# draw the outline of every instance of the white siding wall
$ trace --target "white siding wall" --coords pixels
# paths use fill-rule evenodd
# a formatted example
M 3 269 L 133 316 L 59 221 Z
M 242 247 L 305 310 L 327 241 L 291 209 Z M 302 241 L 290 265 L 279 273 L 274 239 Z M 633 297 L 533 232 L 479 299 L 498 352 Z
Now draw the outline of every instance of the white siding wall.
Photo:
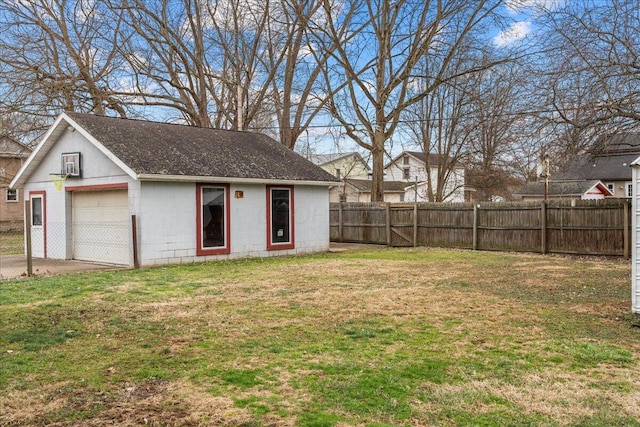
M 340 178 L 343 179 L 347 178 L 350 179 L 369 179 L 369 170 L 366 164 L 362 162 L 358 156 L 353 155 L 341 158 L 319 166 L 331 174 L 337 177 L 336 169 L 340 169 Z
M 632 287 L 632 311 L 636 314 L 640 314 L 640 239 L 640 165 L 634 165 L 632 168 L 633 191 L 632 204 Z
M 409 165 L 404 164 L 404 157 L 397 158 L 397 161 L 387 166 L 385 170 L 386 175 L 384 179 L 387 181 L 407 181 L 407 185 L 411 185 L 416 181 L 426 183 L 419 187 L 418 198 L 417 202 L 424 202 L 428 201 L 426 184 L 427 176 L 425 164 L 412 156 L 409 156 Z M 456 168 L 450 175 L 445 185 L 444 193 L 449 195 L 445 198 L 444 202 L 464 202 L 464 176 L 465 172 L 464 168 Z M 415 190 L 412 188 L 405 193 L 405 201 L 415 201 Z M 433 168 L 432 181 L 432 185 L 434 189 L 437 184 L 437 170 Z M 409 167 L 409 180 L 404 180 L 404 169 Z

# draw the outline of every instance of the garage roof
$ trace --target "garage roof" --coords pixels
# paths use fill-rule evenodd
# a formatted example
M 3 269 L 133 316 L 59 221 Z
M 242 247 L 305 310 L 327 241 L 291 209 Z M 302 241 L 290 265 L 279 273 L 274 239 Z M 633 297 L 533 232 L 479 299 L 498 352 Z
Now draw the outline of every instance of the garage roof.
M 332 185 L 339 181 L 335 177 L 266 135 L 249 132 L 230 131 L 175 124 L 107 117 L 81 113 L 63 113 L 55 122 L 11 184 L 12 188 L 23 184 L 65 129 L 70 126 L 79 131 L 91 142 L 136 180 L 206 180 L 210 178 L 224 178 L 250 181 L 279 182 L 289 181 Z

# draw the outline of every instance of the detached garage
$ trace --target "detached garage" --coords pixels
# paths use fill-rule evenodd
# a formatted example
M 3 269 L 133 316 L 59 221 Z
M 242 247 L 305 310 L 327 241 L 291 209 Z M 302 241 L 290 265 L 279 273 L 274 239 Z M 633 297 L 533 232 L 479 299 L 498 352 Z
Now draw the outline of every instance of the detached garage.
M 31 227 L 34 256 L 57 259 L 73 259 L 122 265 L 151 265 L 253 256 L 271 256 L 326 251 L 329 247 L 329 187 L 339 183 L 335 177 L 265 135 L 74 113 L 64 113 L 59 116 L 10 184 L 11 188 L 24 188 L 24 193 L 31 206 L 31 217 L 24 220 Z

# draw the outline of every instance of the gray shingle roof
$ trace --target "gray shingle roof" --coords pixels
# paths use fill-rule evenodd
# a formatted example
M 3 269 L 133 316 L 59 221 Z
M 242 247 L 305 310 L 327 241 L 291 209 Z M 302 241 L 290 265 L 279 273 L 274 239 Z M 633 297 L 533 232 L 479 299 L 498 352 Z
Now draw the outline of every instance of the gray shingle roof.
M 137 174 L 166 175 L 204 177 L 247 178 L 277 180 L 337 182 L 335 177 L 266 135 L 256 133 L 231 131 L 163 123 L 107 117 L 80 113 L 66 113 L 69 117 L 81 126 Z
M 594 152 L 601 154 L 612 154 L 631 153 L 640 154 L 640 134 L 636 133 L 622 133 L 620 134 L 604 135 L 598 139 L 594 147 Z
M 640 156 L 640 134 L 632 133 L 622 134 L 606 135 L 599 138 L 590 154 L 586 154 L 570 162 L 553 178 L 560 180 L 591 180 L 596 179 L 604 181 L 630 181 L 632 177 L 631 163 Z
M 637 152 L 633 154 L 603 155 L 590 157 L 586 156 L 576 160 L 567 165 L 562 172 L 557 175 L 556 179 L 561 180 L 593 180 L 595 179 L 605 181 L 630 181 L 632 177 L 631 163 L 639 157 L 640 153 Z
M 550 180 L 548 184 L 548 196 L 580 196 L 589 190 L 601 181 L 598 180 L 585 180 L 563 181 L 552 181 Z M 535 182 L 529 182 L 514 194 L 522 196 L 539 196 L 544 195 L 544 182 L 537 181 Z

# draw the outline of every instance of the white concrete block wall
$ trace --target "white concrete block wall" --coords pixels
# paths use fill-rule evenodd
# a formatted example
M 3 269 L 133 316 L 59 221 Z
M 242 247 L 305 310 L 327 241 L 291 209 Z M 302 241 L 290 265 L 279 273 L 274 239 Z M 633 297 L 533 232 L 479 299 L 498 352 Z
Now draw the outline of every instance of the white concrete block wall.
M 231 257 L 247 256 L 249 252 L 266 253 L 266 241 L 267 237 L 266 218 L 267 207 L 266 196 L 266 185 L 231 185 L 231 205 L 230 209 L 231 243 Z M 235 191 L 243 191 L 243 197 L 237 199 L 234 197 Z
M 325 251 L 329 249 L 329 193 L 327 187 L 294 186 L 295 220 L 295 249 L 276 251 L 267 251 L 267 202 L 265 185 L 242 185 L 234 184 L 230 186 L 230 253 L 222 255 L 196 256 L 196 183 L 167 183 L 143 182 L 140 189 L 138 221 L 139 235 L 139 255 L 141 265 L 152 265 L 238 258 L 243 257 L 260 257 L 306 253 Z M 242 191 L 243 198 L 235 198 L 235 191 Z
M 195 199 L 195 184 L 187 183 L 143 182 L 140 186 L 140 193 L 136 198 L 138 204 L 137 219 L 139 246 L 139 257 L 141 265 L 150 265 L 168 262 L 163 260 L 178 259 L 191 257 L 195 259 L 196 230 L 195 225 L 196 212 Z
M 299 186 L 294 187 L 295 199 L 295 253 L 301 253 L 325 251 L 329 249 L 329 201 L 328 188 L 324 187 Z

